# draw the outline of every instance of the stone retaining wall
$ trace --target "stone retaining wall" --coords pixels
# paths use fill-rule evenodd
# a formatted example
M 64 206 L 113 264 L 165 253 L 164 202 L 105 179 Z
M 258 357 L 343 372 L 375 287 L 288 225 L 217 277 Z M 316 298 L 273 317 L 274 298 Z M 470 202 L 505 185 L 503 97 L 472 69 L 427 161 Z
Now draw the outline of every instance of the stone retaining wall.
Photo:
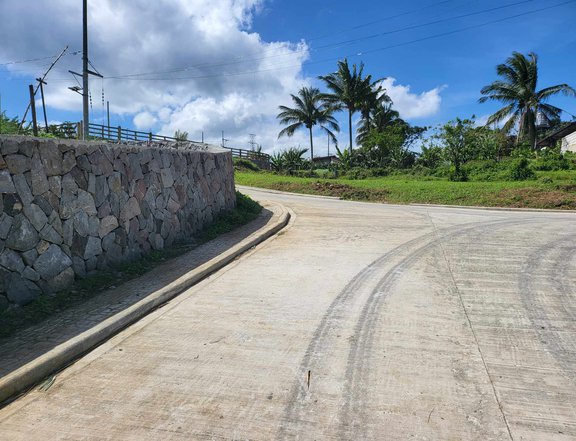
M 216 214 L 235 207 L 235 193 L 231 153 L 223 149 L 186 143 L 178 146 L 126 145 L 2 136 L 0 143 L 0 312 L 12 304 L 26 304 L 42 293 L 52 293 L 68 288 L 76 277 L 83 277 L 94 271 L 137 258 L 153 249 L 161 249 L 176 242 L 185 240 L 212 221 Z

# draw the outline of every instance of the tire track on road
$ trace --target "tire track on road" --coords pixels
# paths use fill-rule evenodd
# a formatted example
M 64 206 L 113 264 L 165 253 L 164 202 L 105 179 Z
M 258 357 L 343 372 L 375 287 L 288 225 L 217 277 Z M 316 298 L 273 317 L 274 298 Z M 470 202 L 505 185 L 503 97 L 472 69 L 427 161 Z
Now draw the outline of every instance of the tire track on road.
M 356 326 L 355 333 L 356 338 L 350 348 L 346 373 L 346 382 L 344 393 L 345 402 L 341 410 L 340 423 L 340 439 L 369 439 L 365 431 L 366 411 L 366 398 L 369 391 L 369 378 L 371 353 L 374 345 L 374 335 L 382 304 L 399 278 L 415 263 L 429 252 L 449 239 L 466 234 L 482 232 L 486 230 L 514 225 L 532 221 L 529 219 L 521 220 L 507 220 L 488 222 L 480 222 L 472 225 L 468 224 L 457 230 L 441 236 L 437 236 L 446 230 L 438 230 L 435 239 L 417 249 L 391 268 L 378 283 L 365 304 Z
M 572 303 L 575 297 L 566 283 L 569 264 L 576 253 L 576 243 L 567 244 L 567 238 L 562 238 L 546 243 L 531 254 L 521 268 L 518 284 L 522 294 L 522 302 L 534 330 L 538 335 L 539 339 L 561 367 L 564 374 L 576 384 L 576 364 L 574 360 L 574 349 L 570 350 L 553 324 L 549 316 L 549 308 L 546 303 L 540 299 L 536 291 L 535 274 L 543 272 L 548 275 L 547 279 L 552 281 L 550 286 L 564 302 Z M 569 322 L 576 320 L 576 314 L 563 302 L 562 308 L 558 308 L 556 312 L 561 315 L 560 320 Z M 556 256 L 552 255 L 559 248 L 563 250 Z
M 324 355 L 330 347 L 330 339 L 335 337 L 335 329 L 342 329 L 346 320 L 350 318 L 350 305 L 356 300 L 361 289 L 366 287 L 373 278 L 376 286 L 369 295 L 355 327 L 354 338 L 349 351 L 346 373 L 346 379 L 343 394 L 345 402 L 339 415 L 339 430 L 346 440 L 352 428 L 352 439 L 361 439 L 358 429 L 365 418 L 359 408 L 359 397 L 365 394 L 367 363 L 366 354 L 370 352 L 373 342 L 374 323 L 377 319 L 380 306 L 385 296 L 402 271 L 442 241 L 476 229 L 483 229 L 529 221 L 529 218 L 521 220 L 500 220 L 489 222 L 483 221 L 454 226 L 428 233 L 399 246 L 375 260 L 355 276 L 336 297 L 327 309 L 313 335 L 298 368 L 296 379 L 293 383 L 276 439 L 293 439 L 298 437 L 298 432 L 303 429 L 300 424 L 314 410 L 314 404 L 307 386 L 306 378 L 308 372 L 320 372 L 323 365 Z M 385 269 L 390 260 L 398 262 L 379 279 L 377 273 Z M 359 411 L 360 421 L 352 423 L 349 418 L 350 413 Z

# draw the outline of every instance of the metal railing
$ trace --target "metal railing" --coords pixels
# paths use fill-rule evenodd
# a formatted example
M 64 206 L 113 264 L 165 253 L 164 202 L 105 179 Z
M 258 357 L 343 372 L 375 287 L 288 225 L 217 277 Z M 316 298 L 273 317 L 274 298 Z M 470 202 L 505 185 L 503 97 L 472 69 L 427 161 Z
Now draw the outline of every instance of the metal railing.
M 90 123 L 88 137 L 92 140 L 105 140 L 111 142 L 179 142 L 178 138 L 154 134 L 151 132 L 136 131 L 124 128 L 120 126 L 116 127 L 100 125 L 101 124 Z M 270 155 L 260 152 L 223 146 L 227 149 L 231 151 L 233 157 L 247 159 L 257 162 L 260 167 L 269 168 Z M 65 123 L 57 126 L 51 126 L 52 133 L 59 137 L 71 139 L 82 139 L 82 123 Z M 202 143 L 197 141 L 191 141 L 189 142 Z

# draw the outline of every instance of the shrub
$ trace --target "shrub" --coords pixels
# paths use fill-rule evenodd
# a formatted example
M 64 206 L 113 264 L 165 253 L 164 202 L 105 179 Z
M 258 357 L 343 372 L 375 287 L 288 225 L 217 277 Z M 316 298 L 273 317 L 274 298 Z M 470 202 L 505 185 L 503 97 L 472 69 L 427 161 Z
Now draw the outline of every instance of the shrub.
M 464 182 L 468 181 L 468 175 L 465 169 L 461 168 L 451 167 L 450 170 L 449 176 L 448 176 L 450 181 L 459 182 Z
M 254 171 L 259 171 L 261 170 L 256 164 L 251 161 L 247 159 L 241 158 L 235 158 L 233 159 L 234 165 L 235 167 L 248 169 Z
M 531 165 L 534 170 L 543 171 L 551 171 L 568 170 L 570 167 L 570 161 L 562 154 L 558 152 L 550 151 L 544 151 L 542 155 L 538 158 L 532 161 Z
M 529 161 L 525 158 L 520 158 L 515 160 L 511 168 L 510 173 L 510 179 L 517 181 L 523 180 L 534 179 L 535 175 L 534 171 L 529 167 Z

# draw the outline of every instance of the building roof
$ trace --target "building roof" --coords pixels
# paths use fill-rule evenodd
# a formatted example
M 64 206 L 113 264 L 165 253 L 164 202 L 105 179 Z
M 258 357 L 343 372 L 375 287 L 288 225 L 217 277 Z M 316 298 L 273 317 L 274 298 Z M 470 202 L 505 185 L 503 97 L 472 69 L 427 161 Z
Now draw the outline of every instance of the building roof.
M 552 132 L 542 139 L 537 142 L 537 147 L 541 147 L 554 145 L 557 141 L 574 132 L 576 132 L 576 120 L 558 128 Z

